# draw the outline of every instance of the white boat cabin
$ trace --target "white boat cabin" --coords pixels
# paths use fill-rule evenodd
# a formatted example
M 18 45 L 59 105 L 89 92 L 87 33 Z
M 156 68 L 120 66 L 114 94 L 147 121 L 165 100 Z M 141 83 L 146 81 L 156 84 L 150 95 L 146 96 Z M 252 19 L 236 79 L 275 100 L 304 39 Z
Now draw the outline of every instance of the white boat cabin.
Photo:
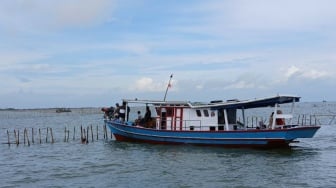
M 132 105 L 136 104 L 142 106 L 142 107 L 149 106 L 151 111 L 151 122 L 144 122 L 140 120 L 136 120 L 136 117 L 127 115 L 126 117 L 132 117 L 126 120 L 126 121 L 136 126 L 141 126 L 155 129 L 177 131 L 227 131 L 253 129 L 268 129 L 283 128 L 285 121 L 287 126 L 292 125 L 293 114 L 294 110 L 294 103 L 299 101 L 299 97 L 293 96 L 277 96 L 268 98 L 241 101 L 237 100 L 221 101 L 213 101 L 209 103 L 195 103 L 180 101 L 161 101 L 139 100 L 130 100 L 124 99 L 123 102 L 132 109 Z M 272 111 L 274 115 L 266 119 L 259 118 L 249 119 L 245 115 L 245 110 L 250 109 L 262 108 L 263 107 L 272 107 Z M 292 103 L 290 112 L 287 114 L 281 114 L 278 108 L 279 104 Z M 283 121 L 282 125 L 277 125 L 279 123 L 278 119 Z M 131 110 L 131 114 L 137 111 Z

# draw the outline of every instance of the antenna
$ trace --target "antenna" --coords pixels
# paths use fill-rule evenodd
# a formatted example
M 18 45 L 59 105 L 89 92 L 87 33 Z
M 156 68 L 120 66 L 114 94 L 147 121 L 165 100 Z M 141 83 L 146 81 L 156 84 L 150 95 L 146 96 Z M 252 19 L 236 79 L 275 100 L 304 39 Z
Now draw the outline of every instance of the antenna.
M 167 100 L 166 99 L 167 94 L 168 90 L 171 86 L 171 80 L 173 76 L 173 74 L 171 74 L 170 77 L 166 90 L 164 97 L 164 100 L 163 101 Z

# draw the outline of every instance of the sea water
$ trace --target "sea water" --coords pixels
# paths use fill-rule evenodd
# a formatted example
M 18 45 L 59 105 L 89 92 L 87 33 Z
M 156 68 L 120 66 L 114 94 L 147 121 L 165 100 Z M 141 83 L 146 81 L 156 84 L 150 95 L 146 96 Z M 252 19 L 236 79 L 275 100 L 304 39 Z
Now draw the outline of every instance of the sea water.
M 336 125 L 331 115 L 336 115 L 336 103 L 300 103 L 296 112 L 304 114 L 316 114 L 329 116 L 319 116 L 319 122 L 323 125 L 313 139 L 300 139 L 300 142 L 292 144 L 292 148 L 286 149 L 258 150 L 254 149 L 231 149 L 219 147 L 205 147 L 186 145 L 157 145 L 117 142 L 108 135 L 108 139 L 103 138 L 103 114 L 97 109 L 75 109 L 70 113 L 55 113 L 53 109 L 30 110 L 0 111 L 0 187 L 326 187 L 336 187 L 336 165 L 335 161 L 336 151 Z M 80 140 L 80 125 L 84 128 L 93 126 L 94 140 L 89 134 L 89 144 L 82 144 Z M 25 127 L 28 131 L 31 146 L 24 144 L 23 133 Z M 14 130 L 20 130 L 20 145 L 15 145 Z M 51 138 L 46 135 L 47 128 L 53 130 L 54 143 L 51 143 Z M 7 131 L 8 129 L 12 145 L 6 144 L 8 139 Z M 33 144 L 31 134 L 32 128 L 35 135 Z M 38 128 L 41 132 L 41 144 L 39 139 Z M 98 141 L 96 132 L 98 126 Z

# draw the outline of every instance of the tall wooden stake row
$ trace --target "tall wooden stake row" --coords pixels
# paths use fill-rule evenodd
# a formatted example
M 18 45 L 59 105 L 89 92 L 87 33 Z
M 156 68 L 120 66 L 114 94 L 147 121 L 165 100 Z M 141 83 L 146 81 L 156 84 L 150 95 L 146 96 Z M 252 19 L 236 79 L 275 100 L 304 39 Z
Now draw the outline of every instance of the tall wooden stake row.
M 83 129 L 83 126 L 80 127 L 81 131 L 81 142 L 84 143 L 88 144 L 89 142 L 89 136 L 91 137 L 91 141 L 94 142 L 94 129 L 92 124 Z M 31 141 L 29 138 L 30 132 L 29 134 L 29 129 L 25 128 L 24 127 L 23 134 L 23 144 L 26 145 L 26 142 L 29 147 L 31 142 L 33 145 L 35 141 L 34 128 L 31 128 Z M 52 128 L 48 127 L 46 128 L 45 143 L 51 142 L 49 143 L 55 143 L 55 137 L 54 137 Z M 15 144 L 18 146 L 20 143 L 20 130 L 18 129 L 14 129 Z M 69 131 L 66 126 L 64 129 L 64 142 L 69 142 L 70 133 L 70 129 Z M 106 141 L 108 138 L 108 133 L 106 124 L 104 124 L 103 129 L 103 137 Z M 10 136 L 10 132 L 8 129 L 7 131 L 7 143 L 4 143 L 10 146 L 11 144 Z M 37 135 L 38 134 L 39 143 L 42 144 L 42 137 L 41 130 L 39 127 Z M 97 124 L 96 131 L 97 131 L 95 137 L 96 135 L 97 142 L 99 138 L 99 127 Z M 74 125 L 73 140 L 75 140 L 75 134 L 76 128 Z M 91 131 L 91 136 L 89 135 L 89 131 Z M 47 137 L 51 136 L 51 140 Z M 111 139 L 112 137 L 112 132 L 111 134 Z M 50 135 L 49 134 L 50 131 Z

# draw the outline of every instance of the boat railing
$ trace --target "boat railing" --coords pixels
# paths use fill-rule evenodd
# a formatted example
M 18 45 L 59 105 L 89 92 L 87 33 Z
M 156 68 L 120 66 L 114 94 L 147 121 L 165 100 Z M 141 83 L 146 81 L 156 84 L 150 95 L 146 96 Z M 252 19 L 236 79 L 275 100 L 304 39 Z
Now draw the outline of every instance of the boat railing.
M 183 131 L 187 130 L 192 131 L 208 131 L 221 129 L 221 127 L 216 124 L 211 125 L 213 124 L 202 125 L 202 121 L 200 120 L 184 120 L 180 121 L 180 120 L 175 121 L 171 120 L 162 120 L 158 118 L 157 119 L 156 129 L 167 130 L 183 130 Z M 224 124 L 223 126 L 223 131 L 224 129 Z
M 244 121 L 239 118 L 238 119 L 236 122 L 236 125 L 239 126 L 249 128 L 255 128 L 265 126 L 269 125 L 268 124 L 268 118 L 267 118 L 260 116 L 253 116 L 249 117 L 246 117 L 246 121 L 245 122 L 246 124 L 241 123 Z
M 294 116 L 291 114 L 277 114 L 276 118 L 281 118 L 285 119 L 285 125 L 284 127 L 306 126 L 314 126 L 320 124 L 319 121 L 318 117 L 316 115 L 306 114 L 299 114 L 295 116 Z M 246 120 L 246 127 L 249 128 L 256 128 L 264 126 L 269 126 L 269 119 L 270 117 L 267 118 L 263 117 L 251 116 L 253 117 L 247 117 Z M 239 122 L 240 122 L 240 120 L 236 121 Z
M 299 114 L 297 117 L 297 125 L 302 126 L 311 126 L 318 125 L 318 119 L 315 115 L 307 114 Z
M 315 118 L 318 125 L 336 125 L 336 114 L 332 113 L 334 114 L 314 114 L 314 118 Z
M 163 120 L 159 121 L 158 119 L 157 122 L 156 129 L 165 130 L 174 130 L 174 131 L 178 130 L 187 131 L 221 131 L 225 130 L 225 124 L 219 124 L 215 123 L 211 124 L 208 123 L 203 125 L 201 120 L 184 120 L 180 122 L 181 121 Z M 229 124 L 229 130 L 242 129 L 242 127 L 241 125 L 233 124 Z
M 182 120 L 178 119 L 172 120 L 164 120 L 160 118 L 156 118 L 156 124 L 155 128 L 161 130 L 172 130 L 177 131 L 175 130 L 202 131 L 217 131 L 226 130 L 225 124 L 209 123 L 208 121 L 207 124 L 202 123 L 202 120 Z M 313 126 L 318 124 L 318 118 L 314 115 L 301 114 L 294 116 L 290 114 L 277 114 L 277 118 L 285 118 L 285 125 L 281 126 L 276 126 L 277 129 L 279 127 L 284 128 L 288 128 L 300 126 Z M 229 130 L 253 129 L 269 129 L 269 118 L 258 116 L 253 116 L 251 117 L 246 117 L 245 124 L 241 123 L 242 122 L 239 118 L 235 123 L 229 123 Z

